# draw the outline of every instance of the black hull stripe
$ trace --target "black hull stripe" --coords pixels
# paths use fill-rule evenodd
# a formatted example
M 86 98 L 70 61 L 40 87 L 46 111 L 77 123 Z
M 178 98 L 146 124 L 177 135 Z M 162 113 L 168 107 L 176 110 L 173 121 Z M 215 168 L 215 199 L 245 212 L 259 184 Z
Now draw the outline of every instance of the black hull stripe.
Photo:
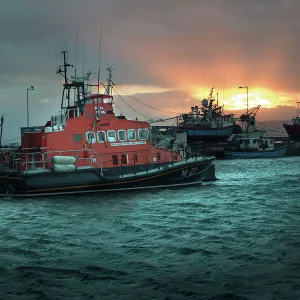
M 173 170 L 167 172 L 162 170 L 160 174 L 149 176 L 132 180 L 121 180 L 114 182 L 104 182 L 100 184 L 81 185 L 79 186 L 72 186 L 62 187 L 64 186 L 54 188 L 50 188 L 40 189 L 34 190 L 22 191 L 20 192 L 27 193 L 49 191 L 61 190 L 62 189 L 70 189 L 68 190 L 75 189 L 88 188 L 95 187 L 99 187 L 107 185 L 114 185 L 132 183 L 134 182 L 145 181 L 149 179 L 160 177 L 179 171 L 188 168 L 196 166 L 200 164 L 211 162 L 213 160 L 206 160 L 208 161 L 203 161 L 196 163 L 188 165 L 186 165 L 183 167 Z M 198 172 L 201 173 L 202 171 Z
M 105 192 L 113 192 L 126 191 L 143 190 L 159 188 L 166 188 L 177 187 L 186 186 L 197 185 L 202 184 L 202 180 L 205 178 L 201 178 L 203 179 L 194 182 L 184 183 L 175 184 L 159 185 L 149 186 L 139 187 L 112 189 L 95 190 L 75 191 L 62 192 L 50 193 L 29 194 L 0 194 L 0 197 L 11 197 L 9 198 L 18 197 L 22 198 L 26 197 L 30 197 L 51 196 L 67 195 L 78 194 L 94 193 Z

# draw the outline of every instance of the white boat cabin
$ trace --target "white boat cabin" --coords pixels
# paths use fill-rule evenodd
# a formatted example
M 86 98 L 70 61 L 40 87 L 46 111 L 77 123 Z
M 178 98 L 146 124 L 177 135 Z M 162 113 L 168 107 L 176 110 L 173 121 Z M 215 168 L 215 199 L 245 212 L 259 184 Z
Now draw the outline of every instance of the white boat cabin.
M 269 151 L 274 150 L 275 139 L 265 138 L 241 138 L 240 141 L 240 148 L 241 150 L 260 151 Z
M 293 118 L 292 121 L 294 125 L 300 125 L 300 117 L 295 117 L 297 118 Z

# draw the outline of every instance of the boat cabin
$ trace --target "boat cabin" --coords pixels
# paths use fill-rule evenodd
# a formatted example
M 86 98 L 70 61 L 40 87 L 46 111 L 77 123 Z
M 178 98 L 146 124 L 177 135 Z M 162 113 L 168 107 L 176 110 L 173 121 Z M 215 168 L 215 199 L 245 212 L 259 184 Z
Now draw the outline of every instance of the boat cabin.
M 300 125 L 300 117 L 296 117 L 292 119 L 293 124 L 296 125 Z
M 58 115 L 52 116 L 48 122 L 39 130 L 30 131 L 23 129 L 21 148 L 27 153 L 40 152 L 40 157 L 35 157 L 31 153 L 32 161 L 40 161 L 44 151 L 47 152 L 47 156 L 61 155 L 66 156 L 71 155 L 75 156 L 78 162 L 78 166 L 85 166 L 90 165 L 90 157 L 92 160 L 92 164 L 100 164 L 104 167 L 111 167 L 129 165 L 153 163 L 168 160 L 173 160 L 177 161 L 181 159 L 180 154 L 167 152 L 163 149 L 155 148 L 150 141 L 150 124 L 143 121 L 129 120 L 124 116 L 116 116 L 113 110 L 113 100 L 112 96 L 101 94 L 94 94 L 85 99 L 85 105 L 81 108 L 78 106 L 62 109 Z M 31 169 L 36 165 L 31 163 Z
M 239 148 L 240 146 L 240 150 L 245 151 L 269 151 L 274 150 L 275 141 L 274 139 L 266 138 L 241 138 Z

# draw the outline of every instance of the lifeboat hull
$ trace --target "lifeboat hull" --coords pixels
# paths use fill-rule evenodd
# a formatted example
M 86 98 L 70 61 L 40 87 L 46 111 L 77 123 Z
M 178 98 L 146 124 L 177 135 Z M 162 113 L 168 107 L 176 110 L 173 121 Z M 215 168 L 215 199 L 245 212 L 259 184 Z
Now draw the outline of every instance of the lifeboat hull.
M 101 175 L 101 170 L 93 168 L 89 169 L 77 170 L 73 172 L 61 172 L 57 173 L 53 172 L 29 173 L 16 173 L 4 178 L 0 179 L 1 196 L 12 196 L 30 197 L 34 196 L 78 194 L 96 192 L 105 192 L 127 190 L 133 190 L 182 186 L 201 183 L 203 181 L 207 181 L 216 180 L 213 163 L 214 157 L 209 158 L 191 159 L 186 161 L 157 165 L 144 166 L 140 166 L 133 172 L 132 167 L 123 168 L 123 171 L 119 168 L 103 169 Z

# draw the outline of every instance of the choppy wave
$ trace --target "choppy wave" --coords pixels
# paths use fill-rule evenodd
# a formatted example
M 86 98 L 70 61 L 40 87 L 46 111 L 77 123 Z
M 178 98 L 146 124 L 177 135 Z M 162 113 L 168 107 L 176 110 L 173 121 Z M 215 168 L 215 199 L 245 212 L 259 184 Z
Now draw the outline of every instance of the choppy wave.
M 49 199 L 0 199 L 0 299 L 166 299 L 245 300 L 300 299 L 300 170 L 300 158 L 281 158 L 283 159 L 216 161 L 216 170 L 218 181 L 197 187 L 172 190 L 158 190 L 151 192 L 137 192 Z

